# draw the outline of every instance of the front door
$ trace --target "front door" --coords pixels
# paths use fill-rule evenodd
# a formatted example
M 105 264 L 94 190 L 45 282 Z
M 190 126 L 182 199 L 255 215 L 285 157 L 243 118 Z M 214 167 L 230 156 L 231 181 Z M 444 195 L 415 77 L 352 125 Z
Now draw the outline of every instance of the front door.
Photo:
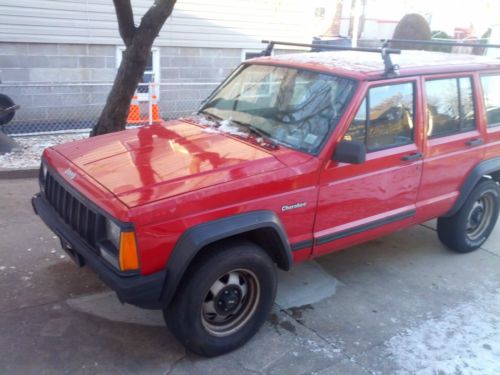
M 394 230 L 414 222 L 416 210 L 416 201 L 422 170 L 421 111 L 416 110 L 421 104 L 417 97 L 418 83 L 417 79 L 399 79 L 384 83 L 378 82 L 366 86 L 365 96 L 349 126 L 344 130 L 343 141 L 363 142 L 367 148 L 367 161 L 361 164 L 348 164 L 331 161 L 326 166 L 321 176 L 317 216 L 314 229 L 315 241 L 314 255 L 319 255 L 352 245 Z

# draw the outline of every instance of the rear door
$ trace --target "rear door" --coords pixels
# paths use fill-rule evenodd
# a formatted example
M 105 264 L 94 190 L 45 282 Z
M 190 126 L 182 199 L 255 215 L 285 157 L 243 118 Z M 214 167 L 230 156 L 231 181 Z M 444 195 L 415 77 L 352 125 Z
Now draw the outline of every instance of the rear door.
M 485 152 L 485 159 L 489 159 L 500 155 L 500 72 L 496 72 L 494 73 L 486 73 L 481 75 L 480 79 L 482 90 L 482 95 L 478 104 L 480 106 L 482 103 L 486 116 L 486 140 L 487 148 Z
M 331 161 L 327 164 L 320 178 L 320 187 L 317 216 L 314 229 L 316 245 L 313 254 L 319 255 L 379 236 L 412 222 L 415 216 L 417 194 L 422 170 L 421 121 L 421 111 L 416 110 L 421 104 L 418 93 L 420 82 L 416 79 L 407 78 L 368 84 L 356 113 L 348 128 L 344 129 L 343 140 L 365 143 L 368 151 L 366 163 L 360 164 L 348 164 Z
M 475 96 L 478 86 L 473 74 L 463 74 L 424 77 L 423 83 L 427 116 L 426 121 L 426 145 L 424 167 L 421 187 L 418 198 L 419 220 L 425 220 L 441 215 L 450 209 L 457 198 L 461 187 L 466 177 L 472 169 L 476 165 L 483 159 L 485 139 L 480 129 L 480 124 Z

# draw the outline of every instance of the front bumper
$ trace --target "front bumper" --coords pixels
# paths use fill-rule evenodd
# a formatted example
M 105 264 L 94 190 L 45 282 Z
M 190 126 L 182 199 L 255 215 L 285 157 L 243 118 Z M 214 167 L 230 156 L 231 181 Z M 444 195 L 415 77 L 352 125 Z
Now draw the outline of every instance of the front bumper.
M 43 196 L 39 193 L 32 197 L 32 205 L 35 212 L 45 223 L 60 239 L 64 250 L 75 260 L 81 265 L 87 265 L 96 272 L 106 285 L 115 291 L 120 301 L 138 306 L 143 308 L 156 309 L 160 309 L 165 307 L 162 299 L 166 277 L 166 270 L 145 276 L 136 273 L 130 274 L 121 273 L 113 268 L 82 240 L 80 236 L 73 231 L 59 216 Z

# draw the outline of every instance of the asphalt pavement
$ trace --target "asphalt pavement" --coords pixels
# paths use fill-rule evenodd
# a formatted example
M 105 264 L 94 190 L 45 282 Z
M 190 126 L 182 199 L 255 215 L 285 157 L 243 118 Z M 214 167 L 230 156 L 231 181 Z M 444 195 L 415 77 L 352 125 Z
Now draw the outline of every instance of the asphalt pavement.
M 389 236 L 299 265 L 290 274 L 281 274 L 277 302 L 267 322 L 251 342 L 235 352 L 213 359 L 200 358 L 184 350 L 165 327 L 160 313 L 120 304 L 114 295 L 89 269 L 76 267 L 61 250 L 57 239 L 32 212 L 29 199 L 37 190 L 36 179 L 7 179 L 0 182 L 0 374 L 7 374 L 288 374 L 472 374 L 491 375 L 500 373 L 500 225 L 496 226 L 493 236 L 481 249 L 471 254 L 461 255 L 449 251 L 439 242 L 432 222 L 395 233 Z

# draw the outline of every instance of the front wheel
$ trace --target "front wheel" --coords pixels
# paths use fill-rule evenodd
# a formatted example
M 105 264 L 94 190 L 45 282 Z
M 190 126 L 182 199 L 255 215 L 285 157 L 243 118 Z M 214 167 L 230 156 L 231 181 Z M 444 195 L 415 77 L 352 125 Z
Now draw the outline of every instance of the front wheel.
M 465 253 L 473 251 L 479 248 L 487 240 L 494 228 L 499 214 L 500 198 L 500 186 L 493 180 L 482 180 L 474 189 L 458 212 L 453 216 L 438 219 L 437 228 L 439 238 L 441 242 L 451 249 L 461 253 Z
M 192 352 L 205 356 L 214 356 L 226 353 L 240 347 L 255 334 L 265 321 L 272 307 L 276 293 L 277 279 L 275 266 L 268 254 L 254 243 L 243 243 L 224 244 L 205 250 L 203 255 L 191 266 L 170 306 L 163 311 L 167 325 L 176 338 Z

